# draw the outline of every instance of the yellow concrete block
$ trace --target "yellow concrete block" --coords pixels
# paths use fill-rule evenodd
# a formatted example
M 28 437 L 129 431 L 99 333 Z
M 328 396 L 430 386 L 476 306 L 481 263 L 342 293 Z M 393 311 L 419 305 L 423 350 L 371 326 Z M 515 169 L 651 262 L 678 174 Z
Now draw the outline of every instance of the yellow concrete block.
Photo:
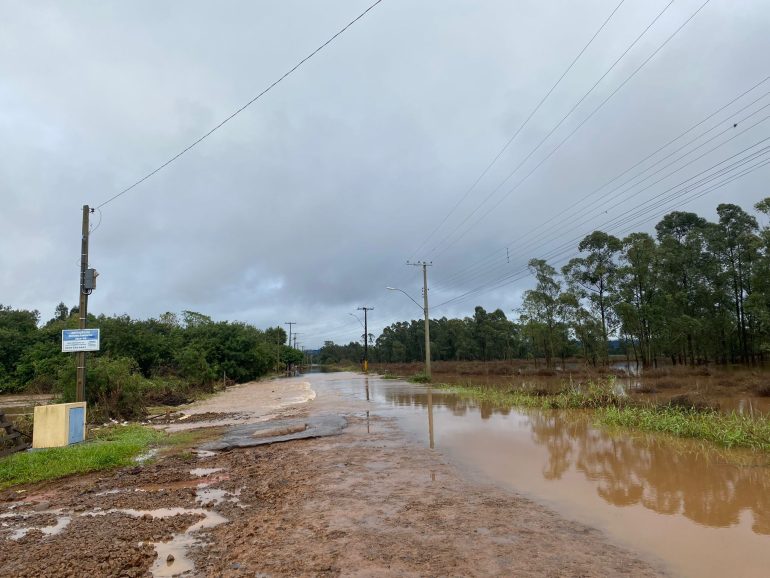
M 76 403 L 57 404 L 38 406 L 34 408 L 33 448 L 59 447 L 83 440 L 85 430 L 86 402 L 74 402 Z

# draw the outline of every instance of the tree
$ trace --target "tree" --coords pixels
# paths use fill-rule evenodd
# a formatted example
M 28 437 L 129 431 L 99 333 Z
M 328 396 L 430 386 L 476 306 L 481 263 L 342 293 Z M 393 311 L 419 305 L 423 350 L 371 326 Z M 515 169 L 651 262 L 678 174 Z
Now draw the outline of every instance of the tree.
M 733 294 L 735 315 L 738 327 L 738 334 L 742 359 L 745 363 L 754 360 L 754 353 L 749 334 L 748 327 L 753 321 L 747 317 L 745 301 L 751 292 L 752 268 L 758 257 L 759 239 L 756 234 L 758 230 L 758 224 L 755 218 L 744 211 L 739 206 L 732 204 L 720 204 L 717 208 L 719 219 L 720 238 L 722 242 L 724 265 L 730 278 Z
M 636 357 L 641 359 L 642 366 L 646 368 L 654 364 L 655 356 L 654 342 L 657 323 L 661 317 L 659 302 L 659 277 L 658 248 L 654 239 L 646 233 L 632 233 L 622 241 L 623 252 L 621 265 L 618 271 L 618 302 L 616 306 L 616 312 L 624 332 L 631 337 L 632 346 Z
M 69 311 L 68 307 L 63 303 L 65 302 L 60 302 L 55 309 L 54 320 L 62 321 L 66 320 L 69 316 Z
M 535 289 L 527 290 L 524 294 L 521 310 L 521 321 L 524 325 L 525 332 L 531 340 L 537 356 L 538 349 L 542 353 L 548 367 L 552 367 L 554 358 L 557 353 L 557 349 L 567 338 L 565 328 L 559 321 L 559 300 L 561 289 L 561 284 L 556 278 L 556 270 L 544 260 L 538 259 L 531 259 L 528 264 L 531 273 L 535 276 L 537 283 Z
M 600 320 L 604 345 L 602 355 L 604 362 L 608 363 L 609 332 L 615 324 L 614 304 L 613 300 L 617 278 L 617 255 L 622 248 L 620 240 L 601 231 L 595 231 L 583 239 L 578 246 L 581 253 L 588 253 L 585 257 L 573 258 L 562 268 L 562 272 L 574 294 L 580 299 L 587 299 L 594 313 Z

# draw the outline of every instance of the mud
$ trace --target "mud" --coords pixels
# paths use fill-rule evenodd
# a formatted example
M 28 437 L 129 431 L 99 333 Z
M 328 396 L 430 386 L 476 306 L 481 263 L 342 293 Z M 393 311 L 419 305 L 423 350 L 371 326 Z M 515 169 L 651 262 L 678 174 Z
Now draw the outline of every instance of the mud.
M 293 380 L 279 380 L 259 381 L 236 385 L 213 397 L 196 402 L 188 406 L 179 408 L 183 419 L 176 419 L 167 424 L 157 426 L 169 431 L 177 431 L 196 428 L 205 422 L 207 426 L 237 425 L 244 423 L 253 423 L 296 415 L 298 408 L 315 398 L 315 392 L 307 381 L 300 379 Z
M 250 415 L 230 412 L 213 412 L 195 413 L 173 412 L 169 412 L 149 417 L 147 422 L 151 424 L 168 424 L 184 422 L 187 424 L 204 422 L 235 421 L 240 421 L 248 419 Z
M 376 575 L 467 576 L 499 575 L 656 576 L 661 570 L 613 544 L 596 530 L 567 520 L 513 493 L 476 481 L 470 481 L 436 453 L 405 438 L 393 419 L 385 418 L 349 418 L 350 425 L 340 435 L 239 449 L 224 453 L 165 457 L 156 463 L 125 469 L 109 474 L 83 476 L 0 494 L 0 546 L 0 567 L 7 576 L 168 576 L 184 572 L 192 576 L 239 576 L 261 574 L 275 576 Z M 57 534 L 45 535 L 40 529 L 53 526 L 65 516 L 71 519 Z M 10 536 L 16 529 L 34 526 L 20 540 Z

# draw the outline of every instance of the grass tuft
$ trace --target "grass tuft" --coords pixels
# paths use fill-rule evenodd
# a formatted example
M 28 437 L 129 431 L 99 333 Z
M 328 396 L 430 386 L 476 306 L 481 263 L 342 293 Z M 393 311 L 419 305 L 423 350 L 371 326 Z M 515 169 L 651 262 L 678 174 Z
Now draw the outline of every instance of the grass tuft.
M 409 382 L 420 383 L 431 383 L 431 377 L 424 372 L 420 372 L 415 374 L 409 378 Z

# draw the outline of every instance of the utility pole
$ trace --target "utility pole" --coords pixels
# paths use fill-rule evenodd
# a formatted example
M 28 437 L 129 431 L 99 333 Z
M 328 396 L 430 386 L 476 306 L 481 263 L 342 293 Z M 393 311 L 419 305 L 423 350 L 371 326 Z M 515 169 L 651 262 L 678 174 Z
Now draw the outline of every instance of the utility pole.
M 365 318 L 364 319 L 364 352 L 363 371 L 368 374 L 368 325 L 367 312 L 373 310 L 373 307 L 367 307 L 358 307 L 357 310 L 363 310 Z
M 430 343 L 429 320 L 428 292 L 427 269 L 428 266 L 432 266 L 432 262 L 423 261 L 419 261 L 415 263 L 407 262 L 407 265 L 413 266 L 422 267 L 424 284 L 423 290 L 424 304 L 423 308 L 424 312 L 425 355 L 425 372 L 428 378 L 431 379 L 431 366 Z
M 276 352 L 277 354 L 275 370 L 277 374 L 280 370 L 281 347 L 283 345 L 280 339 L 277 339 L 277 348 Z M 276 333 L 278 338 L 279 336 L 280 338 L 280 334 L 278 330 Z M 280 327 L 277 328 L 280 329 Z
M 83 205 L 82 212 L 81 264 L 80 269 L 79 298 L 79 329 L 86 329 L 88 297 L 90 291 L 85 288 L 86 272 L 88 268 L 89 252 L 89 236 L 90 230 L 89 219 L 91 210 L 88 205 Z M 86 370 L 86 351 L 81 351 L 76 354 L 77 358 L 76 401 L 80 402 L 85 400 Z
M 298 323 L 294 322 L 285 322 L 284 324 L 288 325 L 289 327 L 288 344 L 290 348 L 292 344 L 292 326 Z
M 294 349 L 297 349 L 297 338 L 300 333 L 295 332 L 294 335 L 294 344 L 293 342 Z

